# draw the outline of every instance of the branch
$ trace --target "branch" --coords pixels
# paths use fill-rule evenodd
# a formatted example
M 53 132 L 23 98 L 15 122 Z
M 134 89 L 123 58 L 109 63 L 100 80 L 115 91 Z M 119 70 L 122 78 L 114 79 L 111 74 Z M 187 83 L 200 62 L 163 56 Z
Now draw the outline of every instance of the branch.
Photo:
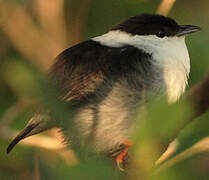
M 40 30 L 37 26 L 34 21 L 24 7 L 15 3 L 8 1 L 0 0 L 0 27 L 3 31 L 4 33 L 18 50 L 22 53 L 24 57 L 40 68 L 44 71 L 48 69 L 50 62 L 49 60 L 53 59 L 53 56 L 49 48 L 49 44 L 47 40 L 45 35 Z
M 81 3 L 76 15 L 75 16 L 75 20 L 76 18 L 75 24 L 71 25 L 73 26 L 73 44 L 80 42 L 82 39 L 82 37 L 85 31 L 85 27 L 86 25 L 85 21 L 86 21 L 89 10 L 90 5 L 92 0 L 83 0 Z
M 19 4 L 9 1 L 0 0 L 0 27 L 15 47 L 18 51 L 19 50 L 26 59 L 29 60 L 39 68 L 45 72 L 47 71 L 53 62 L 54 58 L 66 45 L 66 31 L 64 21 L 63 7 L 63 3 L 61 0 L 57 0 L 52 2 L 46 1 L 36 0 L 37 4 L 37 10 L 39 14 L 39 19 L 41 19 L 41 24 L 43 27 L 39 27 L 25 7 Z M 50 8 L 53 12 L 48 12 Z M 53 8 L 51 8 L 53 4 Z
M 48 0 L 36 0 L 35 3 L 36 7 L 35 11 L 43 29 L 43 30 L 49 38 L 50 39 L 52 44 L 54 47 L 54 56 L 55 56 L 66 47 L 67 43 L 67 36 L 65 20 L 64 15 L 64 0 L 52 0 L 54 1 Z
M 165 16 L 168 15 L 168 14 L 172 8 L 176 0 L 162 0 L 162 1 L 159 7 L 158 6 L 157 14 L 160 14 Z
M 189 101 L 194 111 L 192 116 L 191 119 L 192 120 L 201 115 L 207 111 L 209 107 L 209 73 L 208 73 L 205 78 L 188 91 L 185 98 Z
M 175 164 L 185 159 L 195 155 L 202 152 L 208 152 L 209 150 L 209 138 L 205 138 L 203 139 L 194 145 L 190 148 L 181 153 L 173 158 L 167 162 L 161 165 L 155 173 L 157 173 L 163 169 L 170 167 Z M 173 141 L 169 146 L 165 153 L 156 161 L 156 165 L 160 164 L 169 158 L 175 151 L 177 146 L 176 141 Z

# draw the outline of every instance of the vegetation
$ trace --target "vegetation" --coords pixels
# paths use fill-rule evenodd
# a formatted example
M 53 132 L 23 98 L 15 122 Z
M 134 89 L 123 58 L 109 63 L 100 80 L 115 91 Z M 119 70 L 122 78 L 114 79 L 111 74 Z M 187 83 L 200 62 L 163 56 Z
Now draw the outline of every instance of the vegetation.
M 205 0 L 184 0 L 178 1 L 166 0 L 162 1 L 140 0 L 109 0 L 103 1 L 91 0 L 0 0 L 0 160 L 0 179 L 5 180 L 13 179 L 22 180 L 32 179 L 37 180 L 53 180 L 64 179 L 81 180 L 85 179 L 94 180 L 140 179 L 163 180 L 184 180 L 209 179 L 208 167 L 209 149 L 209 113 L 199 114 L 194 121 L 188 123 L 194 113 L 194 109 L 186 99 L 169 106 L 164 100 L 147 105 L 147 115 L 142 123 L 137 124 L 133 137 L 135 143 L 130 153 L 130 163 L 125 172 L 120 172 L 112 160 L 104 156 L 98 156 L 88 151 L 82 152 L 78 149 L 72 150 L 62 143 L 62 136 L 57 129 L 25 139 L 7 156 L 6 149 L 9 143 L 19 130 L 23 128 L 32 115 L 35 109 L 39 108 L 52 110 L 54 116 L 59 121 L 60 115 L 64 118 L 69 116 L 72 112 L 54 98 L 56 93 L 47 80 L 47 72 L 56 55 L 66 48 L 79 42 L 106 32 L 113 25 L 130 16 L 145 12 L 150 13 L 156 12 L 173 17 L 181 24 L 187 23 L 201 26 L 203 31 L 188 38 L 187 43 L 191 59 L 190 87 L 201 81 L 208 70 L 209 62 L 208 48 L 209 40 L 208 12 L 209 2 Z M 173 142 L 165 153 L 166 148 L 171 141 Z M 207 90 L 203 96 L 207 96 Z

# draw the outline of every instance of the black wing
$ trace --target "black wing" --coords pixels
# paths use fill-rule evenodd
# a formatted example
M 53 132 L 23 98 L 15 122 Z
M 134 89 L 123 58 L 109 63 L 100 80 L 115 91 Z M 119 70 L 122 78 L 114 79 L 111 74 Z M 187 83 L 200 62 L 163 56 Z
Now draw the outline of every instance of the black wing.
M 118 48 L 104 46 L 99 43 L 92 40 L 88 40 L 63 51 L 56 59 L 56 61 L 51 70 L 50 76 L 53 80 L 62 90 L 63 95 L 63 99 L 67 101 L 76 100 L 87 96 L 93 92 L 103 83 L 109 80 L 116 81 L 122 77 L 131 77 L 130 75 L 136 76 L 136 74 L 140 76 L 144 76 L 148 71 L 150 64 L 149 60 L 150 55 L 143 52 L 131 46 L 125 46 Z M 130 82 L 132 80 L 129 78 Z
M 80 102 L 81 99 L 93 95 L 99 95 L 99 97 L 103 97 L 108 94 L 108 93 L 114 85 L 112 83 L 120 81 L 125 79 L 127 85 L 134 88 L 138 91 L 143 90 L 141 81 L 137 82 L 136 78 L 137 79 L 146 79 L 146 77 L 150 71 L 150 61 L 149 55 L 131 46 L 124 46 L 120 48 L 116 48 L 104 46 L 94 41 L 89 40 L 72 47 L 66 50 L 59 55 L 56 59 L 56 61 L 51 70 L 49 75 L 52 80 L 55 84 L 61 88 L 62 98 L 66 101 L 75 101 Z M 39 127 L 45 120 L 41 121 L 35 117 L 20 133 L 11 143 L 7 149 L 7 153 L 22 139 L 45 130 L 50 127 L 44 125 L 43 127 Z M 95 104 L 98 99 L 99 98 L 93 98 Z M 138 98 L 134 96 L 135 100 Z M 38 127 L 38 130 L 34 129 Z

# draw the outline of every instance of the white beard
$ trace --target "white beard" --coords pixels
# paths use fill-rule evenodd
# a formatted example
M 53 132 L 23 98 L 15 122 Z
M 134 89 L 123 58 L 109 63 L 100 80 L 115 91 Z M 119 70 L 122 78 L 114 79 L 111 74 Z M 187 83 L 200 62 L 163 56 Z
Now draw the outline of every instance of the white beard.
M 93 38 L 92 40 L 96 41 L 106 46 L 113 47 L 122 47 L 128 45 L 134 46 L 134 47 L 144 51 L 145 52 L 151 54 L 155 64 L 157 66 L 163 70 L 163 75 L 164 81 L 166 88 L 166 94 L 168 98 L 168 102 L 171 103 L 176 101 L 180 98 L 181 94 L 185 91 L 190 70 L 190 60 L 187 48 L 185 42 L 185 36 L 177 37 L 168 37 L 160 38 L 154 35 L 145 35 L 147 36 L 139 35 L 132 35 L 128 33 L 117 30 L 115 31 L 110 31 L 104 35 Z

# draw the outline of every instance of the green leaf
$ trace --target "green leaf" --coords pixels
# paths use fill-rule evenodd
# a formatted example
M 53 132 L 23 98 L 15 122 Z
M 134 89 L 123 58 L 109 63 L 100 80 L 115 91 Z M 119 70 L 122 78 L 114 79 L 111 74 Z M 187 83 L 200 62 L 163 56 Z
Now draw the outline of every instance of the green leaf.
M 194 145 L 196 143 L 204 138 L 209 136 L 209 112 L 207 112 L 207 113 L 203 115 L 195 120 L 184 129 L 182 131 L 179 135 L 177 139 L 177 140 L 179 143 L 179 144 L 177 151 L 171 156 L 173 157 L 187 149 Z

